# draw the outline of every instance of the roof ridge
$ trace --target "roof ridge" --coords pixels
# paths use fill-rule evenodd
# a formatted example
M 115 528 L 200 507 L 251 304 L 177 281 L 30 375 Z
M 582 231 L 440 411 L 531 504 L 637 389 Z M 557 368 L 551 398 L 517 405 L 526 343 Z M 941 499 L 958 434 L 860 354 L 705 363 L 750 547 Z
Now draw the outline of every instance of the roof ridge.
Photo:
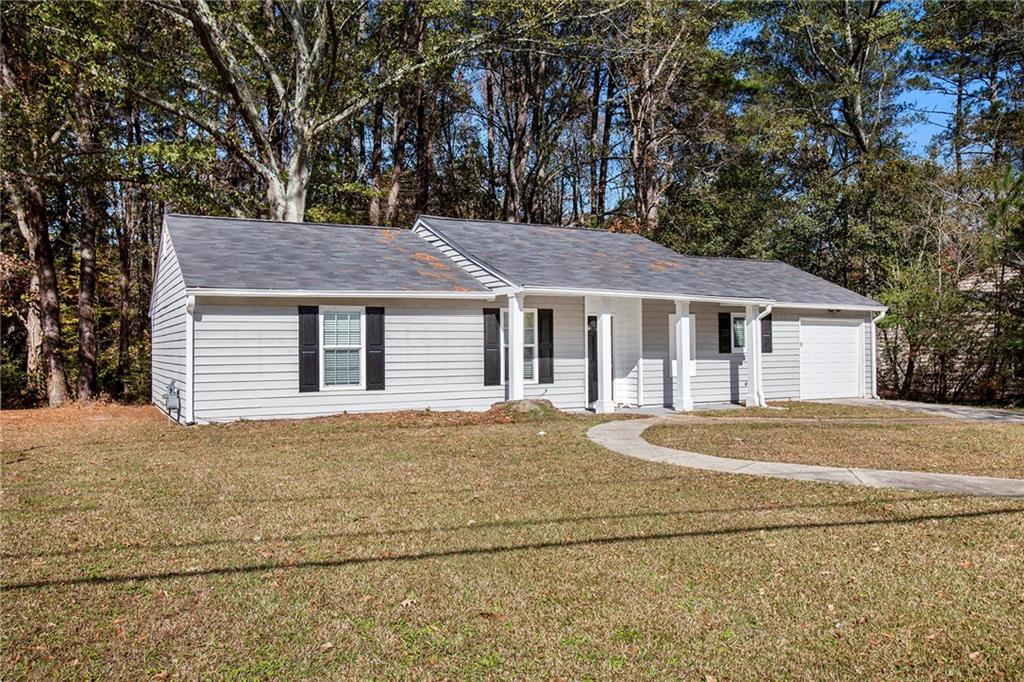
M 696 259 L 719 260 L 730 260 L 747 262 L 768 263 L 781 263 L 790 267 L 794 267 L 777 258 L 754 258 L 735 256 L 715 256 L 703 255 L 685 254 L 671 249 L 683 257 Z
M 409 228 L 388 226 L 380 226 L 312 221 L 291 222 L 264 218 L 251 218 L 235 216 L 216 216 L 170 212 L 163 214 L 165 218 L 170 217 L 191 218 L 213 220 L 224 220 L 242 222 L 253 222 L 268 223 L 280 225 L 303 226 L 318 226 L 378 230 L 392 230 L 409 231 Z
M 545 223 L 517 222 L 513 222 L 501 220 L 491 219 L 459 218 L 426 214 L 419 214 L 416 220 L 423 219 L 430 219 L 477 223 L 486 223 L 499 225 L 537 227 L 547 227 L 559 229 L 595 232 L 611 233 L 608 229 L 597 227 L 586 227 Z

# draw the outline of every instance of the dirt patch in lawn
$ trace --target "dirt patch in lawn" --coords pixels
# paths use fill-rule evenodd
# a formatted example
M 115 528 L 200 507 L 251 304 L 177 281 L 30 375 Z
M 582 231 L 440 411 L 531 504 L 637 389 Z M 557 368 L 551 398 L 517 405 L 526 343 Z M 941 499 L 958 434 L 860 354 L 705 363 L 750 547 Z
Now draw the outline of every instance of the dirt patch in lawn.
M 928 420 L 916 425 L 912 419 L 868 422 L 853 419 L 849 424 L 839 420 L 813 422 L 759 421 L 752 419 L 742 422 L 703 420 L 699 422 L 659 425 L 646 430 L 642 436 L 651 443 L 688 451 L 740 459 L 834 466 L 953 473 L 999 477 L 1024 478 L 1024 427 L 1019 425 L 964 422 L 947 419 Z
M 513 415 L 427 413 L 181 428 L 150 408 L 105 407 L 3 413 L 0 670 L 10 679 L 385 679 L 544 678 L 659 679 L 1014 678 L 1024 667 L 1024 601 L 1007 595 L 1024 595 L 1024 502 L 950 497 L 717 474 L 645 462 L 606 451 L 584 436 L 599 417 L 552 415 L 520 421 Z

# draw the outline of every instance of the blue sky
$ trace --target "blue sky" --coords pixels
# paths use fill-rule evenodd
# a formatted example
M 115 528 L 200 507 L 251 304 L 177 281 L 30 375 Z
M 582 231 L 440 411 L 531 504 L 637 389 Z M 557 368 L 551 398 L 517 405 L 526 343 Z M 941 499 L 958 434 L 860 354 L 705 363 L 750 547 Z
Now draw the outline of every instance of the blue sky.
M 928 147 L 933 137 L 945 127 L 951 114 L 952 106 L 951 98 L 944 94 L 932 91 L 912 90 L 903 94 L 899 100 L 901 104 L 909 105 L 917 115 L 915 121 L 904 124 L 902 130 L 907 140 L 908 151 L 916 155 L 924 157 L 928 156 Z

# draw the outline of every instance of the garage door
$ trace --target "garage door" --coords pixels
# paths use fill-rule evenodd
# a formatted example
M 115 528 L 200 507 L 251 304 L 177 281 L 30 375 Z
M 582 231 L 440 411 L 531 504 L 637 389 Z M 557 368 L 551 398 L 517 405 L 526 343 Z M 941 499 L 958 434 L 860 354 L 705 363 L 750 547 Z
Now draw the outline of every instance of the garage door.
M 801 399 L 860 397 L 861 393 L 861 376 L 863 372 L 861 326 L 860 320 L 848 321 L 800 318 L 800 359 Z

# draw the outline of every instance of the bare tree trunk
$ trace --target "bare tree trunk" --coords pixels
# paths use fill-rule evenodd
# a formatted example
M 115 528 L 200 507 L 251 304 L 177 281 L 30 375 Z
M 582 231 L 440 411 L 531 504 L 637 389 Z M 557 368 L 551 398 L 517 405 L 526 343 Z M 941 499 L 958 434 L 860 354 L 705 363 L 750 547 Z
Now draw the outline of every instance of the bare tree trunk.
M 430 189 L 430 182 L 433 171 L 433 120 L 435 99 L 429 97 L 422 84 L 418 90 L 417 102 L 416 145 L 416 162 L 417 184 L 415 207 L 418 212 L 426 212 L 428 208 Z
M 525 183 L 531 138 L 529 128 L 531 100 L 526 70 L 532 66 L 518 61 L 513 67 L 514 94 L 512 98 L 514 109 L 514 122 L 509 145 L 505 210 L 504 219 L 509 222 L 517 222 L 522 218 L 525 206 Z M 523 59 L 530 60 L 529 55 Z
M 30 261 L 34 265 L 30 278 L 28 307 L 25 318 L 26 336 L 26 370 L 30 387 L 37 388 L 45 385 L 45 379 L 41 374 L 43 350 L 43 341 L 39 310 L 39 291 L 40 287 L 38 271 L 35 266 L 36 260 L 36 238 L 30 229 L 23 210 L 15 210 L 19 230 L 26 242 Z
M 600 221 L 604 219 L 606 212 L 606 203 L 610 150 L 610 137 L 613 123 L 614 111 L 615 79 L 610 69 L 607 76 L 606 94 L 600 153 L 600 164 L 598 180 L 598 188 L 595 212 Z
M 372 138 L 372 147 L 369 172 L 371 188 L 371 195 L 369 205 L 369 220 L 372 225 L 380 225 L 380 219 L 381 164 L 383 149 L 383 134 L 384 102 L 383 97 L 376 101 L 373 111 Z
M 493 118 L 495 114 L 494 83 L 494 78 L 492 66 L 488 63 L 485 73 L 486 134 L 487 144 L 487 160 L 488 188 L 491 205 L 490 217 L 496 217 L 498 208 L 495 162 L 495 135 Z
M 899 388 L 899 394 L 900 398 L 906 399 L 911 397 L 916 366 L 917 349 L 912 348 L 908 350 L 908 355 L 902 383 Z
M 87 174 L 80 192 L 81 224 L 79 238 L 78 336 L 77 364 L 78 368 L 78 400 L 93 401 L 98 395 L 97 345 L 95 311 L 96 297 L 96 239 L 100 224 L 106 216 L 104 190 L 96 186 L 96 179 Z M 90 160 L 97 151 L 96 124 L 92 114 L 92 103 L 80 88 L 76 93 L 76 109 L 75 114 L 77 145 L 82 156 Z
M 590 199 L 591 213 L 596 215 L 599 194 L 598 185 L 599 160 L 601 156 L 599 144 L 600 102 L 601 80 L 601 64 L 594 66 L 589 116 L 590 116 L 590 134 L 591 148 L 593 156 L 589 165 L 590 181 Z
M 408 123 L 405 98 L 400 97 L 396 113 L 394 138 L 392 153 L 393 166 L 390 186 L 388 194 L 384 220 L 384 224 L 393 226 L 396 219 L 404 169 L 405 151 Z
M 128 394 L 127 375 L 128 370 L 131 328 L 131 299 L 130 295 L 131 271 L 130 243 L 132 231 L 131 225 L 126 221 L 119 239 L 118 249 L 120 270 L 118 283 L 119 287 L 118 344 L 117 379 L 119 392 L 122 399 L 126 399 Z
M 39 315 L 42 343 L 42 352 L 47 368 L 47 395 L 49 406 L 62 406 L 67 400 L 66 372 L 61 351 L 60 309 L 58 284 L 45 212 L 45 200 L 39 187 L 26 176 L 20 175 L 17 188 L 9 186 L 13 208 L 20 226 L 25 225 L 31 238 L 31 249 L 34 253 L 34 261 L 39 287 Z

